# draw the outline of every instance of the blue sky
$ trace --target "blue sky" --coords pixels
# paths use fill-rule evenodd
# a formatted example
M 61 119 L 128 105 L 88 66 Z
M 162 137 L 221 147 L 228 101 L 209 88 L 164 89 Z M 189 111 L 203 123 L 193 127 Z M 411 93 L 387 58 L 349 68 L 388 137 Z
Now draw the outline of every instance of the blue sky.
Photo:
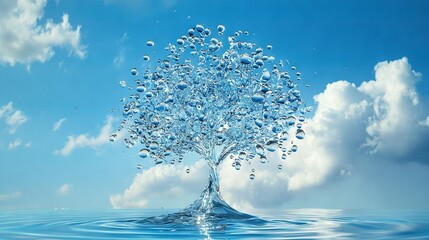
M 118 111 L 120 99 L 129 93 L 119 87 L 119 81 L 130 79 L 130 68 L 143 66 L 142 56 L 149 53 L 153 65 L 168 43 L 173 42 L 198 23 L 214 29 L 219 24 L 225 25 L 228 34 L 238 30 L 250 31 L 250 40 L 261 46 L 272 44 L 276 59 L 285 59 L 297 66 L 310 87 L 303 90 L 304 99 L 313 105 L 314 111 L 309 120 L 306 140 L 301 143 L 299 152 L 282 172 L 264 165 L 251 183 L 245 168 L 238 172 L 226 165 L 221 171 L 221 182 L 226 200 L 239 209 L 320 207 L 333 208 L 429 208 L 429 152 L 426 147 L 429 137 L 429 84 L 426 76 L 429 72 L 429 33 L 427 29 L 429 5 L 426 1 L 233 1 L 154 0 L 54 1 L 0 0 L 0 209 L 108 208 L 161 207 L 184 207 L 198 196 L 206 181 L 206 167 L 193 155 L 188 155 L 183 165 L 154 167 L 151 161 L 142 162 L 137 155 L 138 148 L 126 149 L 120 142 L 110 143 L 107 137 L 118 128 L 121 116 Z M 154 40 L 155 47 L 147 48 L 146 40 Z M 183 172 L 188 166 L 192 169 L 190 175 Z M 143 171 L 135 168 L 138 163 L 143 164 Z M 279 157 L 272 155 L 273 163 Z

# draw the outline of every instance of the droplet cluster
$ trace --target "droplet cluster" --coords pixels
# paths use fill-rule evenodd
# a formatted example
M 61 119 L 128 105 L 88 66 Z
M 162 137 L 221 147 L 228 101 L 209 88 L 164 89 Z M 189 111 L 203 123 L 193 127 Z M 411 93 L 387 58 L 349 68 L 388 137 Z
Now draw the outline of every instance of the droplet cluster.
M 306 136 L 302 126 L 305 121 L 305 114 L 312 109 L 303 103 L 297 82 L 301 79 L 301 73 L 294 67 L 277 60 L 271 53 L 274 46 L 258 47 L 254 43 L 246 41 L 247 32 L 238 31 L 229 36 L 225 36 L 226 28 L 222 25 L 217 26 L 214 31 L 198 23 L 166 48 L 165 58 L 155 61 L 147 54 L 143 54 L 145 69 L 131 68 L 131 80 L 121 80 L 120 87 L 131 89 L 131 94 L 122 100 L 122 114 L 124 118 L 118 131 L 125 130 L 129 133 L 124 140 L 125 147 L 139 146 L 138 155 L 142 158 L 152 158 L 156 164 L 182 162 L 183 154 L 189 151 L 195 152 L 204 157 L 210 156 L 211 150 L 216 147 L 228 147 L 230 155 L 234 158 L 233 167 L 239 171 L 244 161 L 256 160 L 262 163 L 267 162 L 267 153 L 282 150 L 286 160 L 286 155 L 297 150 L 296 144 L 289 150 L 285 148 L 286 142 L 293 137 L 300 140 Z M 150 48 L 155 47 L 155 42 L 150 40 L 145 43 Z M 115 141 L 117 134 L 110 136 L 111 141 Z M 254 172 L 249 178 L 254 178 Z M 295 129 L 293 134 L 290 129 Z

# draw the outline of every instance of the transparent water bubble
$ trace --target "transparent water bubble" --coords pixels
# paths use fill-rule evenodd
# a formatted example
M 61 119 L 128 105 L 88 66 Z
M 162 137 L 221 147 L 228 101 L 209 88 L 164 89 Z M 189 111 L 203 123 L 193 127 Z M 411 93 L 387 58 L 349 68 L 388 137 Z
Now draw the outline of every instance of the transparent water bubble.
M 256 103 L 262 103 L 264 99 L 264 97 L 259 93 L 254 93 L 256 94 L 252 95 L 251 100 Z
M 292 70 L 296 70 L 296 67 L 294 66 L 291 67 Z
M 235 168 L 236 170 L 240 170 L 241 168 L 241 163 L 237 161 L 236 163 L 235 161 Z
M 305 138 L 305 133 L 303 129 L 298 129 L 296 133 L 296 138 L 301 140 Z
M 279 171 L 280 170 L 284 168 L 283 167 L 280 163 L 278 166 Z
M 144 92 L 146 89 L 145 85 L 141 84 L 142 85 L 138 85 L 136 88 L 137 92 Z
M 286 130 L 282 132 L 281 136 L 281 140 L 285 141 L 289 139 L 289 135 L 288 130 L 287 132 Z
M 135 76 L 136 74 L 137 76 L 138 72 L 137 68 L 132 68 L 131 70 L 131 74 Z
M 243 54 L 240 59 L 240 63 L 248 65 L 247 64 L 253 63 L 252 62 L 253 58 L 246 54 Z
M 262 79 L 262 80 L 266 81 L 270 80 L 271 76 L 270 72 L 266 69 L 264 69 L 261 77 Z
M 272 141 L 268 141 L 266 145 L 266 149 L 271 152 L 275 152 L 277 150 L 278 146 L 278 142 L 273 140 Z
M 262 163 L 266 163 L 267 161 L 267 160 L 266 156 L 260 156 L 260 162 Z
M 246 153 L 242 151 L 243 152 L 240 152 L 238 156 L 240 160 L 244 160 L 246 157 Z
M 290 117 L 286 117 L 288 118 L 286 119 L 289 126 L 291 126 L 295 125 L 296 121 L 296 117 L 292 116 L 288 116 Z
M 145 54 L 143 57 L 143 60 L 147 61 L 151 59 L 150 58 L 149 55 Z
M 119 83 L 119 85 L 123 88 L 127 87 L 126 86 L 126 82 L 123 80 L 122 79 Z
M 217 32 L 218 30 L 219 34 L 223 34 L 223 33 L 225 30 L 225 26 L 223 25 L 218 25 L 217 28 Z
M 255 169 L 251 169 L 252 174 L 254 171 L 255 173 Z
M 111 136 L 110 134 L 109 141 L 113 142 L 116 141 L 117 137 L 117 134 L 112 134 Z
M 298 117 L 298 121 L 303 122 L 305 121 L 305 116 L 301 115 Z
M 204 31 L 204 26 L 200 24 L 197 24 L 195 28 L 195 30 L 196 30 L 201 33 L 202 32 Z
M 149 146 L 150 150 L 157 150 L 159 148 L 159 144 L 155 141 L 151 142 Z
M 296 152 L 298 150 L 298 146 L 297 145 L 293 145 L 291 148 L 292 153 L 293 152 Z
M 251 173 L 249 176 L 250 179 L 253 180 L 255 179 L 255 174 Z
M 188 87 L 188 85 L 185 81 L 181 81 L 176 85 L 178 89 L 183 90 Z
M 146 44 L 147 44 L 147 46 L 151 47 L 155 45 L 155 43 L 153 41 L 149 40 L 148 40 Z
M 190 173 L 190 169 L 188 167 L 186 170 L 187 175 L 188 174 Z
M 272 45 L 270 43 L 268 46 L 267 44 L 267 49 L 270 50 L 272 50 Z
M 148 149 L 144 148 L 139 151 L 139 156 L 142 158 L 147 158 L 149 156 L 150 152 Z
M 181 38 L 177 39 L 177 41 L 176 41 L 178 45 L 182 45 L 186 42 L 182 39 Z
M 287 154 L 285 153 L 283 153 L 281 158 L 284 160 L 288 159 L 287 158 Z

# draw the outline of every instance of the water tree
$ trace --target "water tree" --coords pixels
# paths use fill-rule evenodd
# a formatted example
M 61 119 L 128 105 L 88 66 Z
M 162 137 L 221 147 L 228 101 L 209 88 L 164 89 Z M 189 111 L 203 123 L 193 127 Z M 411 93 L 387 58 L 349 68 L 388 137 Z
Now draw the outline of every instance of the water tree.
M 134 67 L 131 71 L 133 83 L 122 81 L 120 86 L 133 90 L 130 96 L 122 99 L 123 103 L 122 113 L 124 118 L 119 129 L 129 132 L 123 143 L 128 147 L 139 146 L 139 156 L 144 159 L 151 158 L 158 164 L 174 164 L 182 161 L 185 152 L 195 152 L 205 160 L 209 167 L 209 181 L 200 198 L 185 210 L 191 212 L 220 214 L 235 212 L 221 197 L 217 167 L 228 155 L 234 158 L 233 166 L 238 170 L 244 162 L 267 161 L 266 153 L 282 149 L 285 158 L 289 149 L 285 149 L 285 142 L 292 138 L 303 139 L 305 135 L 302 125 L 305 119 L 304 115 L 308 109 L 303 102 L 297 86 L 301 74 L 292 66 L 282 61 L 278 61 L 271 55 L 272 46 L 259 47 L 246 40 L 248 32 L 238 31 L 230 36 L 225 35 L 225 26 L 219 25 L 214 32 L 202 25 L 197 25 L 188 30 L 187 34 L 177 39 L 175 43 L 167 45 L 165 58 L 152 62 L 149 55 L 144 55 L 143 59 L 155 65 L 141 70 Z M 148 41 L 146 46 L 153 47 L 155 42 Z M 287 132 L 294 125 L 294 133 Z M 255 173 L 251 173 L 249 177 L 253 179 Z M 110 139 L 115 141 L 116 133 Z

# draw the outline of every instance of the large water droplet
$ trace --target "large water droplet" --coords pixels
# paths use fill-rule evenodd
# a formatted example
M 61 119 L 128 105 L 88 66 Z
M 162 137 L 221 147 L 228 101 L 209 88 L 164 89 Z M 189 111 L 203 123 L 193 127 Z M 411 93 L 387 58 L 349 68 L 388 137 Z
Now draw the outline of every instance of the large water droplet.
M 298 129 L 296 133 L 296 138 L 301 140 L 304 139 L 305 135 L 305 134 L 304 130 L 300 129 Z
M 264 99 L 264 97 L 259 93 L 254 93 L 256 94 L 252 95 L 251 100 L 256 103 L 262 103 Z
M 243 152 L 240 152 L 238 157 L 239 157 L 240 160 L 244 160 L 246 157 L 246 153 L 242 151 Z
M 297 145 L 293 145 L 291 148 L 292 153 L 293 152 L 296 152 L 298 150 L 298 146 Z
M 132 68 L 131 70 L 131 74 L 135 76 L 136 74 L 137 76 L 138 72 L 137 68 Z
M 267 141 L 266 148 L 267 150 L 271 152 L 275 152 L 277 150 L 278 146 L 278 142 L 273 140 L 268 142 Z
M 281 136 L 281 140 L 285 141 L 289 139 L 289 134 L 286 130 L 282 132 Z
M 266 81 L 270 80 L 271 76 L 270 72 L 266 69 L 265 68 L 262 74 L 262 80 Z
M 147 158 L 149 156 L 150 152 L 148 149 L 144 148 L 145 149 L 141 149 L 139 152 L 139 156 L 142 158 Z
M 183 90 L 188 87 L 188 84 L 186 82 L 182 81 L 181 80 L 178 84 L 177 82 L 177 88 L 180 88 L 178 89 Z
M 255 179 L 255 174 L 251 173 L 249 176 L 250 179 L 253 180 Z
M 245 54 L 243 55 L 242 55 L 240 59 L 240 63 L 245 64 L 250 64 L 252 61 L 252 59 L 249 55 Z
M 154 141 L 150 143 L 149 148 L 152 150 L 157 150 L 159 148 L 159 144 L 155 141 Z
M 260 156 L 260 162 L 262 163 L 266 163 L 267 161 L 267 160 L 266 156 Z

